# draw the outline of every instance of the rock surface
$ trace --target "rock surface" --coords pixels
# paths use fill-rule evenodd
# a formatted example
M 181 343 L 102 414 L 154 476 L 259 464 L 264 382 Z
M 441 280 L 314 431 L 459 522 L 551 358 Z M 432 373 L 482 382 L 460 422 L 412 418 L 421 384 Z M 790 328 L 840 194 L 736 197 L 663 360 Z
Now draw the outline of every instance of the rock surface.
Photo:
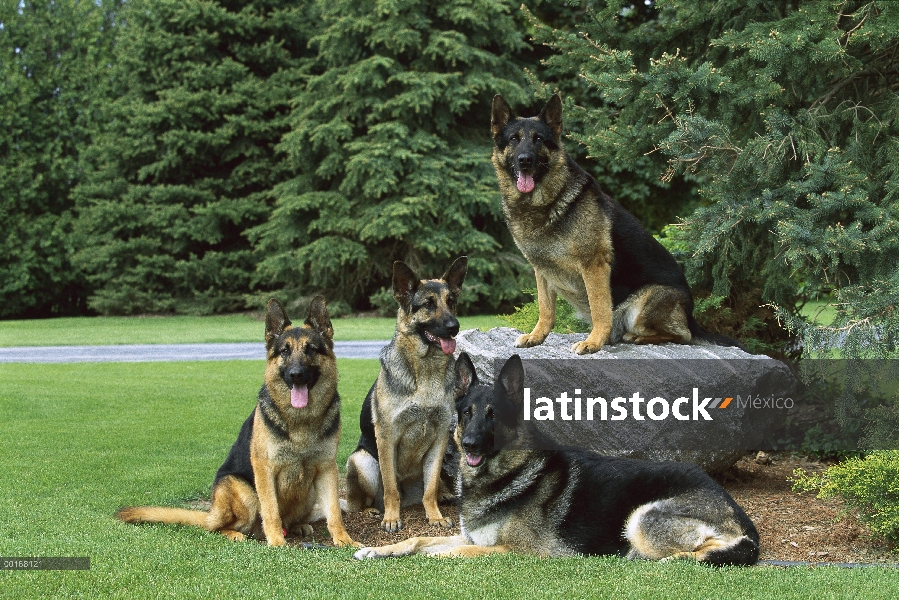
M 786 413 L 754 408 L 747 398 L 787 397 L 794 389 L 795 381 L 787 365 L 765 356 L 752 355 L 734 347 L 668 344 L 656 345 L 617 344 L 590 355 L 578 356 L 571 351 L 572 344 L 585 338 L 586 334 L 550 335 L 542 345 L 531 348 L 514 348 L 519 331 L 509 328 L 495 328 L 487 332 L 468 330 L 458 334 L 456 354 L 465 351 L 472 359 L 481 383 L 493 383 L 493 374 L 511 355 L 518 354 L 525 362 L 525 386 L 530 388 L 532 424 L 560 443 L 590 448 L 603 454 L 657 460 L 676 460 L 696 463 L 710 473 L 727 469 L 748 451 L 766 447 L 766 438 L 776 421 L 783 419 Z M 598 404 L 594 404 L 595 420 L 586 420 L 588 398 L 603 397 L 608 403 L 607 420 L 600 420 Z M 540 398 L 548 399 L 553 411 L 551 420 L 536 421 L 536 407 Z M 581 421 L 574 418 L 574 403 L 556 401 L 563 392 L 582 399 Z M 619 398 L 628 415 L 622 420 L 613 420 L 613 398 Z M 678 408 L 678 414 L 689 420 L 674 419 L 673 408 L 676 398 L 687 398 Z M 667 412 L 665 419 L 646 418 L 651 398 L 654 418 Z M 707 396 L 712 400 L 704 405 L 708 421 L 701 410 L 694 410 Z M 641 400 L 630 400 L 636 393 Z

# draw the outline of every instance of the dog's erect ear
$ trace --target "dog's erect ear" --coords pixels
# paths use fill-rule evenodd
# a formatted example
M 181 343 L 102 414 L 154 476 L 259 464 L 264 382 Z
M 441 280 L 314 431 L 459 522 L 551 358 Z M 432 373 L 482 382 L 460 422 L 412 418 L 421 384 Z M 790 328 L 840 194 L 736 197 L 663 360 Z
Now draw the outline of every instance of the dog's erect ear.
M 267 307 L 266 320 L 265 339 L 267 348 L 270 348 L 275 339 L 283 333 L 285 329 L 291 325 L 291 322 L 287 316 L 282 306 L 276 299 L 273 298 L 268 301 Z
M 305 321 L 305 324 L 329 340 L 333 339 L 333 327 L 328 312 L 324 296 L 318 295 L 312 301 L 309 307 Z
M 393 267 L 393 279 L 392 281 L 394 298 L 398 301 L 403 308 L 407 310 L 410 308 L 412 297 L 421 284 L 421 281 L 408 265 L 400 261 L 395 261 Z
M 517 354 L 510 357 L 503 366 L 497 378 L 494 386 L 495 412 L 497 420 L 509 428 L 515 428 L 522 416 L 522 412 L 524 396 L 524 375 L 523 366 L 520 358 Z M 498 444 L 504 443 L 500 435 L 497 439 Z
M 515 354 L 510 357 L 501 369 L 496 385 L 500 387 L 499 391 L 503 392 L 507 399 L 513 403 L 516 407 L 523 403 L 524 388 L 523 384 L 524 376 L 523 366 L 519 355 Z
M 456 360 L 455 369 L 455 381 L 454 396 L 457 402 L 466 395 L 471 386 L 475 386 L 479 384 L 475 368 L 469 356 L 463 351 Z
M 467 272 L 468 260 L 468 256 L 461 256 L 455 260 L 451 266 L 443 276 L 442 280 L 446 282 L 452 295 L 457 297 L 461 292 L 462 286 Z
M 512 118 L 512 111 L 509 105 L 501 95 L 498 94 L 493 98 L 491 124 L 492 134 L 495 140 L 501 132 Z
M 556 142 L 561 142 L 562 124 L 562 102 L 561 97 L 557 94 L 553 94 L 544 108 L 537 117 L 552 129 Z

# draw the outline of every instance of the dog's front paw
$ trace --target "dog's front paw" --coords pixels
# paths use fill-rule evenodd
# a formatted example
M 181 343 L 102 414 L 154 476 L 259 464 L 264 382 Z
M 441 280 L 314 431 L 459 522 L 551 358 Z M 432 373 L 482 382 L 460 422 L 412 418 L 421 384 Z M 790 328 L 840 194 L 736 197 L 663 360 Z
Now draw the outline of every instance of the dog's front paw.
M 579 355 L 589 354 L 594 353 L 602 349 L 603 345 L 601 342 L 596 342 L 586 338 L 586 340 L 573 344 L 572 351 Z
M 678 552 L 663 558 L 658 561 L 661 563 L 668 563 L 676 561 L 687 560 L 697 560 L 696 553 L 692 552 Z
M 437 525 L 443 527 L 449 528 L 453 527 L 454 523 L 452 519 L 446 518 L 442 518 L 438 519 L 429 519 L 429 525 Z
M 355 558 L 361 560 L 405 556 L 415 553 L 415 546 L 408 543 L 413 540 L 406 540 L 408 541 L 377 547 L 363 547 L 354 554 Z
M 285 539 L 287 532 L 282 523 L 278 522 L 277 524 L 264 524 L 263 533 L 267 543 L 270 546 L 283 546 L 287 544 Z
M 312 526 L 308 524 L 299 524 L 301 525 L 296 525 L 291 528 L 290 532 L 300 537 L 305 537 L 313 535 L 314 530 Z
M 453 493 L 446 491 L 448 492 L 441 493 L 438 497 L 438 503 L 442 504 L 447 503 L 455 503 L 457 499 Z
M 515 342 L 515 347 L 522 348 L 526 348 L 536 346 L 542 344 L 545 340 L 547 336 L 537 334 L 533 333 L 521 335 Z
M 394 520 L 392 519 L 383 519 L 381 522 L 381 528 L 385 531 L 391 533 L 395 533 L 400 531 L 403 527 L 403 523 L 401 519 L 398 518 Z
M 353 540 L 348 534 L 343 534 L 345 535 L 336 536 L 332 538 L 333 543 L 339 547 L 351 547 L 362 548 L 362 544 Z
M 358 560 L 386 558 L 391 555 L 381 553 L 379 548 L 373 547 L 364 547 L 354 553 L 354 558 Z
M 220 532 L 231 541 L 244 541 L 248 538 L 242 533 L 237 531 L 231 530 L 230 530 Z

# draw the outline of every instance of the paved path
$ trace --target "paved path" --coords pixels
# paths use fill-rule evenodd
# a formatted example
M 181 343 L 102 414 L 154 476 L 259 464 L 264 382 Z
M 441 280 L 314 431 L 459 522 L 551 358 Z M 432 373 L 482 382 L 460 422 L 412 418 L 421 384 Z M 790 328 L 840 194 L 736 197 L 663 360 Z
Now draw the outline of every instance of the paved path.
M 265 356 L 265 347 L 263 343 L 222 343 L 218 344 L 195 344 L 84 346 L 14 347 L 0 348 L 0 363 L 61 363 L 84 362 L 131 362 L 225 360 L 263 360 Z M 387 344 L 388 340 L 376 341 L 351 341 L 335 342 L 335 352 L 338 358 L 377 358 L 382 347 Z

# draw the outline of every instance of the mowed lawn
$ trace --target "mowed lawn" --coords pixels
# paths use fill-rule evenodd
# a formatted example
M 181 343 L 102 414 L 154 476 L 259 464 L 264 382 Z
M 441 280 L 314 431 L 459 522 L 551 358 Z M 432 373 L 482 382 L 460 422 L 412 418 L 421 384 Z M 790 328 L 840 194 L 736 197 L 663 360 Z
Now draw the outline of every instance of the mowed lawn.
M 0 347 L 31 346 L 154 344 L 255 342 L 263 340 L 264 324 L 263 317 L 260 313 L 195 317 L 189 316 L 89 317 L 77 317 L 24 320 L 0 320 Z M 395 330 L 395 318 L 364 317 L 365 318 L 332 318 L 336 341 L 361 340 L 383 340 L 392 338 Z M 459 316 L 461 330 L 476 328 L 486 331 L 491 328 L 510 326 L 497 315 Z M 802 313 L 819 325 L 829 325 L 835 313 L 833 307 L 824 302 L 815 302 L 806 304 Z M 293 315 L 296 323 L 302 323 L 302 316 Z
M 563 598 L 572 597 L 621 598 L 878 598 L 899 598 L 899 571 L 879 568 L 841 570 L 834 568 L 711 568 L 683 562 L 664 564 L 605 558 L 540 559 L 526 556 L 496 556 L 467 560 L 438 560 L 419 557 L 369 562 L 354 561 L 350 550 L 310 550 L 271 548 L 257 542 L 233 543 L 218 535 L 183 526 L 133 526 L 113 520 L 114 510 L 126 504 L 178 505 L 207 494 L 214 474 L 252 408 L 262 379 L 263 361 L 0 365 L 0 553 L 4 556 L 90 556 L 89 571 L 4 571 L 0 577 L 0 597 L 19 598 L 79 597 L 162 598 Z M 358 408 L 379 367 L 376 360 L 339 360 L 340 389 L 343 400 L 343 431 L 339 462 L 343 464 L 358 438 Z
M 235 314 L 230 315 L 195 317 L 186 316 L 144 317 L 78 317 L 45 319 L 0 321 L 0 347 L 29 346 L 106 345 L 141 344 L 214 343 L 259 342 L 263 340 L 265 324 L 262 315 Z M 392 339 L 395 330 L 396 318 L 332 318 L 336 341 Z M 498 317 L 486 315 L 459 317 L 461 329 L 483 329 L 509 325 Z M 295 324 L 303 323 L 300 315 L 291 315 Z

